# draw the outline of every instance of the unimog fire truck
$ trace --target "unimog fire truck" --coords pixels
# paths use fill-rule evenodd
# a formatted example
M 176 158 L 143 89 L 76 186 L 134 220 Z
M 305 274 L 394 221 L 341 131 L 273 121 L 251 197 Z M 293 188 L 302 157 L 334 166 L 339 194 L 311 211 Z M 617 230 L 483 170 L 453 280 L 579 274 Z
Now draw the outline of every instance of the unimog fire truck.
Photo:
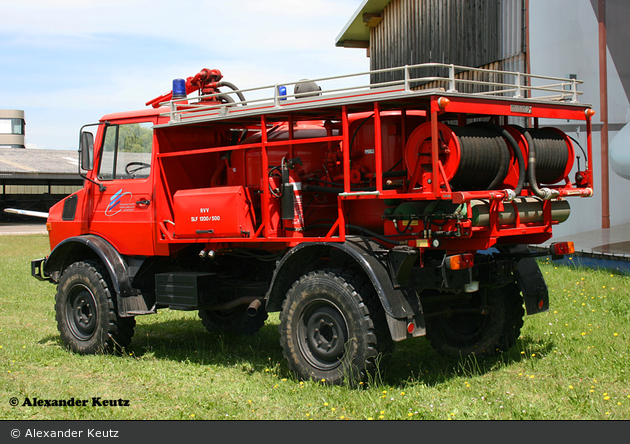
M 543 254 L 528 247 L 549 241 L 554 226 L 570 217 L 569 198 L 592 196 L 591 107 L 579 102 L 578 80 L 547 77 L 438 64 L 423 64 L 348 76 L 292 82 L 242 90 L 225 81 L 219 70 L 204 69 L 195 76 L 173 80 L 172 91 L 151 101 L 140 111 L 111 114 L 81 129 L 79 159 L 85 187 L 52 207 L 47 222 L 52 253 L 32 262 L 32 276 L 57 284 L 56 319 L 62 340 L 69 350 L 83 354 L 121 350 L 132 341 L 136 316 L 156 313 L 159 309 L 196 310 L 207 331 L 255 335 L 271 312 L 280 312 L 280 342 L 290 369 L 299 377 L 336 384 L 364 379 L 392 353 L 396 342 L 425 335 L 437 352 L 460 355 L 489 355 L 509 349 L 518 338 L 525 316 L 549 310 L 548 290 L 535 258 L 539 254 L 559 256 L 573 252 L 573 243 L 554 243 Z M 548 122 L 586 124 L 586 148 Z

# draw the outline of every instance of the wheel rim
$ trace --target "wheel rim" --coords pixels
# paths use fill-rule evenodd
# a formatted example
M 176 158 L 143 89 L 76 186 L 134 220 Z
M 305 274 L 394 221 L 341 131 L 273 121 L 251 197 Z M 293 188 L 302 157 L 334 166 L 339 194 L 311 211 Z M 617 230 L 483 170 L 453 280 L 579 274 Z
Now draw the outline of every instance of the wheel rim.
M 340 365 L 345 352 L 345 347 L 348 337 L 346 320 L 337 306 L 326 300 L 316 300 L 311 303 L 302 312 L 299 318 L 298 334 L 300 339 L 299 344 L 302 356 L 314 367 L 319 370 L 332 370 Z
M 70 330 L 75 337 L 80 340 L 85 341 L 91 338 L 96 330 L 97 322 L 97 307 L 95 298 L 90 289 L 82 285 L 77 285 L 71 292 L 69 296 L 66 311 L 68 323 Z

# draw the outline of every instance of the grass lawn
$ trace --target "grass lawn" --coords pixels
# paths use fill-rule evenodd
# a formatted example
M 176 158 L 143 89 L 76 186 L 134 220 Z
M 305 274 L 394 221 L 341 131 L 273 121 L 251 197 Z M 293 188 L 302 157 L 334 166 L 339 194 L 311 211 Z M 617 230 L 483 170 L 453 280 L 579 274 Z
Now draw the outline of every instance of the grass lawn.
M 485 419 L 552 419 L 575 420 L 630 419 L 630 292 L 629 277 L 611 272 L 563 267 L 541 262 L 541 268 L 550 288 L 551 310 L 527 318 L 516 347 L 496 358 L 449 358 L 438 355 L 423 337 L 399 343 L 388 369 L 362 388 L 334 387 L 293 379 L 284 362 L 279 344 L 278 317 L 274 312 L 261 331 L 251 338 L 206 333 L 196 312 L 161 311 L 156 315 L 138 317 L 134 339 L 123 356 L 100 355 L 82 356 L 68 352 L 62 346 L 56 326 L 54 307 L 55 286 L 30 277 L 30 260 L 47 255 L 50 249 L 45 235 L 0 236 L 0 418 L 27 420 L 50 419 L 64 420 L 173 419 L 207 420 L 228 419 L 300 420 Z M 88 406 L 29 406 L 27 400 L 88 400 Z M 127 400 L 128 406 L 93 405 L 93 398 L 101 398 L 97 402 Z

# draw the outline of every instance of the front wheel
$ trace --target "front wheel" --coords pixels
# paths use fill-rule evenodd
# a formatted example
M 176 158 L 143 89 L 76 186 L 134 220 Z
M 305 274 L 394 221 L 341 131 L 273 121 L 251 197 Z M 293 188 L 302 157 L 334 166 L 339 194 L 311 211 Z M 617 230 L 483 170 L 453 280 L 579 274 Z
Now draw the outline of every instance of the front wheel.
M 58 284 L 55 307 L 57 323 L 61 338 L 68 349 L 81 354 L 91 354 L 99 352 L 110 352 L 119 351 L 130 343 L 134 332 L 135 324 L 135 317 L 123 318 L 117 315 L 111 289 L 112 287 L 107 274 L 97 262 L 86 261 L 73 263 L 64 270 Z
M 377 370 L 381 356 L 389 355 L 393 349 L 393 343 L 388 331 L 382 308 L 371 283 L 358 276 L 335 269 L 312 272 L 297 280 L 287 294 L 280 317 L 281 346 L 289 366 L 299 378 L 325 382 L 331 384 L 342 384 L 344 380 L 352 382 L 364 380 L 367 375 Z
M 434 349 L 443 354 L 452 355 L 471 355 L 488 356 L 501 352 L 506 351 L 515 344 L 523 324 L 524 311 L 523 306 L 523 300 L 515 283 L 496 289 L 482 289 L 472 294 L 467 302 L 452 302 L 437 308 L 441 314 L 437 316 L 426 316 L 427 338 Z

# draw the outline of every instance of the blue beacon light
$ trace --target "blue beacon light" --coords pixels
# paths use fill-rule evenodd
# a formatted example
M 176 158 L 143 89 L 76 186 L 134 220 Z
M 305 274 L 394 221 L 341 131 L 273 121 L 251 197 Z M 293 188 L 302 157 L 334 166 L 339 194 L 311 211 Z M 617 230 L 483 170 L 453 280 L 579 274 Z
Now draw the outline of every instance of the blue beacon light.
M 278 88 L 279 96 L 281 97 L 278 99 L 282 101 L 287 100 L 286 95 L 287 95 L 287 91 L 286 86 L 279 86 Z
M 172 98 L 175 99 L 183 99 L 187 97 L 186 90 L 186 81 L 183 79 L 175 79 L 173 80 L 172 93 Z

